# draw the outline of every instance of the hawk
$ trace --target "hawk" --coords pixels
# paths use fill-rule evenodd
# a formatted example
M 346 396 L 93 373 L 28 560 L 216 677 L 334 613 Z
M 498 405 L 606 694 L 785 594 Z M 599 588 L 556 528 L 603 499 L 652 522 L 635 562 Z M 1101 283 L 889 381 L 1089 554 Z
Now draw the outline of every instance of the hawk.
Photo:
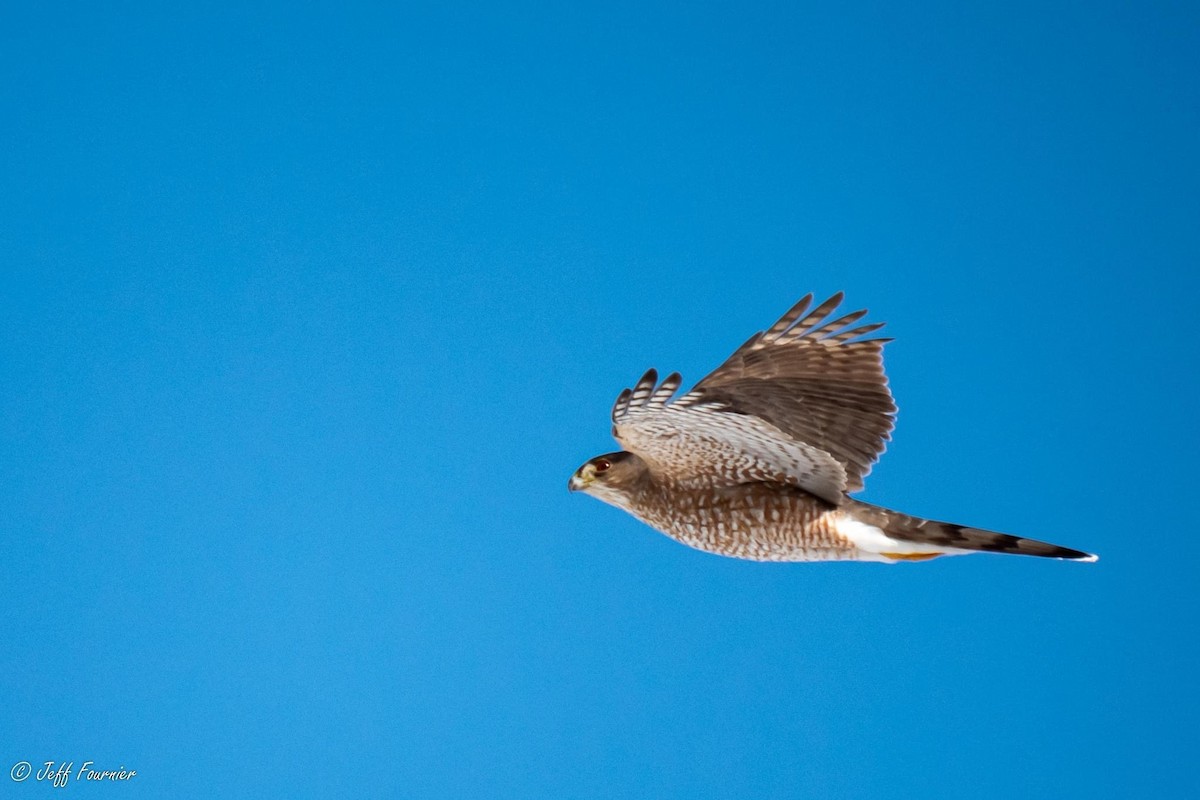
M 883 323 L 857 325 L 865 309 L 833 318 L 844 297 L 841 292 L 809 311 L 814 296 L 808 294 L 764 332 L 757 333 L 686 394 L 676 397 L 683 379 L 675 372 L 660 382 L 653 368 L 618 396 L 612 411 L 613 434 L 624 450 L 591 458 L 574 473 L 567 486 L 622 509 L 683 544 L 716 554 L 760 561 L 921 561 L 945 555 L 994 552 L 1084 561 L 1098 560 L 1092 554 L 1036 540 L 912 516 L 852 499 L 890 438 L 896 410 L 883 368 L 882 348 L 891 339 L 870 337 Z

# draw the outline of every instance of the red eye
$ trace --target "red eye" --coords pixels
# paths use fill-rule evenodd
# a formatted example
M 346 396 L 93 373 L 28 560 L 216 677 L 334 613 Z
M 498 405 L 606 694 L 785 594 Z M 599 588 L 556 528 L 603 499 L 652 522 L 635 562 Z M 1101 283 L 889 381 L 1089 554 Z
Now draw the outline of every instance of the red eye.
M 600 473 L 607 471 L 611 466 L 611 462 L 606 459 L 601 459 L 595 463 L 595 472 Z

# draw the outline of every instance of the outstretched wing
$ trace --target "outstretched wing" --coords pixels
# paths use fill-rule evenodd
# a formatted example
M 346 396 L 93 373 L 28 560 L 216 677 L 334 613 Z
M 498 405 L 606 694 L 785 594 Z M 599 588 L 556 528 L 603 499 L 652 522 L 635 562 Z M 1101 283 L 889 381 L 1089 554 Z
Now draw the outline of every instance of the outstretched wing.
M 621 393 L 613 409 L 614 436 L 627 449 L 640 455 L 660 475 L 686 485 L 728 485 L 757 479 L 790 483 L 837 504 L 845 493 L 862 489 L 862 480 L 884 448 L 894 424 L 895 406 L 882 368 L 882 347 L 889 339 L 861 339 L 882 327 L 882 323 L 852 327 L 867 313 L 861 310 L 830 320 L 843 295 L 839 293 L 806 314 L 813 298 L 807 295 L 766 331 L 756 334 L 688 393 L 671 402 L 682 380 L 675 373 L 659 384 L 652 369 L 632 388 Z

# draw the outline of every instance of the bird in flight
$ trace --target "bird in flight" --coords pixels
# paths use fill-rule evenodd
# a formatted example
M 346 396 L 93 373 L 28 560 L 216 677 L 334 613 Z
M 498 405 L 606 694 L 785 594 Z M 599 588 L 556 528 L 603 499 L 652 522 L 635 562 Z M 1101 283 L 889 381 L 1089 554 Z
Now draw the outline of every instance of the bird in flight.
M 812 295 L 805 296 L 766 331 L 757 333 L 686 394 L 676 397 L 683 379 L 675 372 L 660 382 L 653 368 L 618 396 L 612 411 L 613 435 L 624 449 L 590 459 L 575 472 L 567 486 L 617 507 L 686 545 L 716 554 L 760 561 L 921 561 L 945 555 L 995 552 L 1094 562 L 1096 555 L 1032 539 L 916 517 L 852 499 L 890 438 L 896 410 L 883 368 L 882 348 L 890 339 L 870 337 L 883 323 L 856 325 L 867 313 L 865 309 L 833 318 L 844 296 L 840 292 L 810 311 Z

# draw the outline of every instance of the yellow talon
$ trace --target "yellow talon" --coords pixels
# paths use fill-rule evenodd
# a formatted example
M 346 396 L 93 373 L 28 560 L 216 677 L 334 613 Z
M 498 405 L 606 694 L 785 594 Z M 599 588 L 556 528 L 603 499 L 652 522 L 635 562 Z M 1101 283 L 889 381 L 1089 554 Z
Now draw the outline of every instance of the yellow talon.
M 908 554 L 896 553 L 880 553 L 885 557 L 895 560 L 922 561 L 938 557 L 944 555 L 944 553 L 938 553 L 912 553 Z

